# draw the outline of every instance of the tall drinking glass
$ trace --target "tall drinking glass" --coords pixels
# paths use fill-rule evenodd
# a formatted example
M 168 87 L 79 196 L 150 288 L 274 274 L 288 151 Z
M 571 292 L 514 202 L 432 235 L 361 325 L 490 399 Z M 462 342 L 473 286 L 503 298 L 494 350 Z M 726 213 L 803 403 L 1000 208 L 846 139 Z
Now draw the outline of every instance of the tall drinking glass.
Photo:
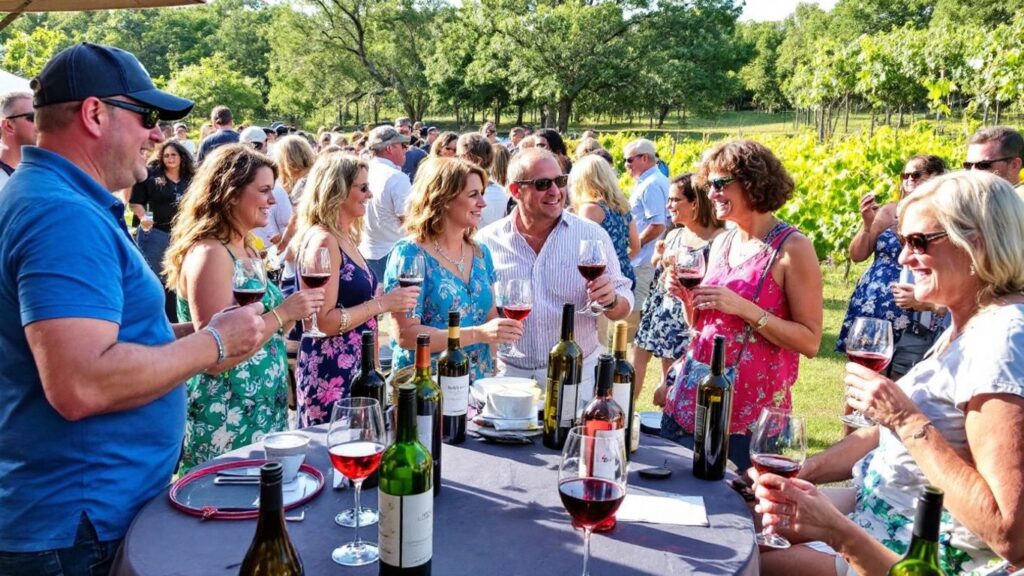
M 891 322 L 887 320 L 867 317 L 856 317 L 847 335 L 845 343 L 846 352 L 849 360 L 866 367 L 876 372 L 882 372 L 888 365 L 893 357 L 894 341 Z M 849 426 L 859 428 L 875 426 L 875 422 L 859 411 L 855 411 L 842 417 L 842 421 Z
M 362 482 L 379 467 L 386 440 L 386 435 L 380 403 L 374 398 L 343 398 L 334 405 L 327 441 L 331 461 L 336 470 L 351 480 L 354 487 L 354 510 L 360 510 L 360 497 Z M 359 566 L 377 561 L 379 557 L 378 547 L 374 543 L 362 541 L 359 536 L 360 515 L 355 513 L 355 539 L 332 551 L 332 560 L 340 565 Z
M 778 408 L 764 407 L 751 435 L 750 454 L 752 463 L 759 474 L 770 473 L 789 478 L 795 477 L 801 469 L 806 458 L 807 450 L 806 425 L 804 417 L 792 415 L 790 411 Z M 787 539 L 771 531 L 771 527 L 765 527 L 755 538 L 759 545 L 774 548 L 787 548 L 791 545 Z
M 300 264 L 300 274 L 303 283 L 312 288 L 321 288 L 329 281 L 332 270 L 329 250 L 324 246 L 305 254 Z M 305 337 L 311 337 L 318 338 L 327 336 L 317 326 L 317 310 L 311 316 L 311 327 L 301 335 Z

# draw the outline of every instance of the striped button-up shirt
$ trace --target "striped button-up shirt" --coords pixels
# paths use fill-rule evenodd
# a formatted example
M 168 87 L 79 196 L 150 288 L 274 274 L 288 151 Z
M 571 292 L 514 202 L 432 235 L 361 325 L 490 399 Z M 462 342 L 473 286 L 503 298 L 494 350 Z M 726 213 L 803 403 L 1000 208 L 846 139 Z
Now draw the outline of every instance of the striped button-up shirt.
M 627 301 L 633 307 L 633 297 L 629 280 L 622 274 L 612 241 L 605 230 L 595 223 L 565 212 L 546 240 L 539 253 L 535 253 L 517 228 L 518 208 L 510 214 L 479 231 L 477 239 L 491 250 L 497 279 L 503 282 L 515 278 L 530 278 L 533 298 L 532 311 L 525 321 L 523 337 L 513 345 L 511 355 L 499 354 L 499 360 L 512 367 L 528 370 L 546 368 L 549 353 L 560 338 L 561 316 L 564 303 L 574 303 L 577 311 L 583 310 L 587 301 L 586 281 L 577 269 L 580 240 L 600 240 L 604 246 L 607 263 L 606 273 L 612 280 L 619 298 Z M 596 316 L 576 314 L 574 338 L 586 358 L 600 346 Z

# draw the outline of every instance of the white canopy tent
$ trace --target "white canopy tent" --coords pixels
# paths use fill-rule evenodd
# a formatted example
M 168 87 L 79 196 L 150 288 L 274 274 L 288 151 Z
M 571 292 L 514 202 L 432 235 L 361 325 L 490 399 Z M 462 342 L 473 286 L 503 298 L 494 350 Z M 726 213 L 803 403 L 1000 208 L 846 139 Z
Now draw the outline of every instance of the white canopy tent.
M 0 93 L 4 93 L 14 91 L 30 91 L 30 84 L 29 80 L 20 77 L 16 75 L 0 69 Z
M 0 31 L 7 26 L 23 13 L 28 12 L 88 11 L 110 9 L 133 9 L 185 5 L 202 4 L 206 0 L 0 0 L 0 12 L 8 13 L 6 17 L 0 20 Z

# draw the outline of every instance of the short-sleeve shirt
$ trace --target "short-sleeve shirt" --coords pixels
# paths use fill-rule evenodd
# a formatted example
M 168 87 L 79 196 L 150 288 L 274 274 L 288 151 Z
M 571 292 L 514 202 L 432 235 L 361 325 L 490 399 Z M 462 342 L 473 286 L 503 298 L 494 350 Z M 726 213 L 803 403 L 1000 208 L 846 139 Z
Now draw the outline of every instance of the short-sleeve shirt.
M 456 310 L 460 311 L 460 326 L 477 326 L 485 323 L 494 301 L 491 287 L 494 281 L 494 267 L 490 251 L 486 246 L 480 246 L 481 255 L 473 255 L 469 283 L 456 275 L 430 254 L 410 239 L 403 239 L 396 244 L 387 264 L 384 281 L 385 292 L 398 287 L 399 263 L 402 257 L 422 254 L 425 261 L 425 273 L 420 296 L 415 311 L 422 325 L 447 330 L 449 311 Z M 462 347 L 470 359 L 473 380 L 488 376 L 493 372 L 493 364 L 489 345 L 479 343 Z M 414 351 L 401 348 L 394 339 L 392 343 L 394 368 L 398 369 L 414 364 Z
M 171 223 L 177 212 L 178 203 L 190 183 L 187 179 L 181 178 L 178 182 L 174 182 L 167 178 L 162 169 L 158 168 L 150 168 L 149 176 L 145 181 L 138 183 L 132 188 L 129 203 L 147 206 L 153 213 L 154 227 L 170 233 Z
M 252 231 L 263 240 L 265 245 L 269 246 L 271 238 L 279 234 L 283 234 L 286 230 L 293 213 L 293 207 L 289 195 L 278 182 L 273 189 L 273 195 L 276 203 L 271 207 L 267 225 Z
M 410 146 L 406 151 L 405 160 L 403 164 L 402 170 L 409 178 L 410 182 L 415 181 L 416 173 L 421 162 L 428 156 L 428 152 L 414 146 Z
M 219 147 L 224 145 L 238 143 L 240 140 L 240 135 L 237 131 L 230 129 L 223 129 L 215 132 L 206 137 L 200 144 L 197 156 L 197 162 L 201 162 L 214 150 Z
M 642 235 L 647 227 L 651 225 L 666 225 L 668 221 L 667 214 L 667 202 L 669 182 L 665 175 L 661 173 L 657 166 L 653 166 L 641 175 L 630 196 L 631 212 L 637 225 L 638 232 Z M 631 262 L 634 268 L 649 266 L 653 255 L 657 238 L 642 245 L 640 252 Z
M 166 489 L 180 451 L 185 419 L 185 388 L 179 385 L 163 396 L 138 408 L 67 421 L 47 402 L 24 328 L 34 322 L 65 318 L 96 319 L 119 325 L 118 342 L 154 346 L 170 343 L 175 337 L 164 313 L 164 292 L 130 236 L 124 222 L 124 205 L 87 174 L 61 156 L 41 148 L 25 147 L 22 163 L 0 197 L 0 325 L 0 521 L 0 550 L 11 552 L 39 551 L 72 546 L 81 513 L 87 514 L 102 541 L 122 538 L 135 514 L 149 500 Z
M 506 216 L 507 212 L 507 208 L 510 196 L 501 185 L 491 180 L 487 185 L 484 192 L 484 199 L 486 206 L 482 211 L 479 228 L 483 228 L 492 223 Z
M 387 159 L 375 157 L 369 161 L 368 178 L 368 186 L 373 198 L 368 202 L 366 214 L 363 220 L 363 233 L 359 248 L 364 257 L 371 260 L 379 260 L 387 256 L 397 242 L 405 236 L 399 218 L 406 214 L 406 205 L 411 189 L 410 179 L 397 165 Z

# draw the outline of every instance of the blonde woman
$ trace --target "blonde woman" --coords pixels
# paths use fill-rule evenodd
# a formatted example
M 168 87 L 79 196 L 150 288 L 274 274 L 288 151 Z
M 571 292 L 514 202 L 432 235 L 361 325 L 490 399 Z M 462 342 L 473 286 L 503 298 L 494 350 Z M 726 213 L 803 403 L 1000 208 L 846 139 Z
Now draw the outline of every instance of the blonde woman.
M 409 208 L 405 228 L 409 236 L 396 244 L 389 257 L 385 275 L 385 291 L 397 290 L 399 273 L 403 259 L 422 254 L 426 265 L 422 294 L 415 308 L 415 318 L 396 315 L 399 332 L 392 344 L 394 369 L 412 365 L 416 337 L 423 332 L 431 335 L 432 352 L 437 353 L 446 347 L 449 310 L 458 310 L 461 314 L 461 344 L 470 358 L 474 380 L 493 373 L 493 363 L 489 345 L 515 341 L 522 335 L 522 323 L 498 317 L 491 288 L 496 277 L 490 251 L 473 240 L 485 206 L 483 196 L 487 174 L 476 165 L 457 159 L 428 158 L 421 166 L 409 200 Z
M 420 291 L 419 287 L 401 288 L 377 298 L 378 283 L 358 249 L 362 220 L 370 194 L 367 183 L 368 169 L 366 162 L 338 151 L 321 154 L 307 177 L 306 191 L 297 210 L 297 233 L 291 249 L 300 256 L 325 247 L 330 253 L 332 268 L 336 270 L 324 287 L 324 301 L 335 304 L 318 309 L 316 322 L 327 337 L 321 338 L 302 337 L 296 365 L 296 400 L 300 426 L 304 427 L 329 422 L 335 401 L 350 396 L 350 384 L 360 364 L 361 334 L 365 330 L 378 331 L 377 316 L 386 312 L 397 313 L 413 309 Z M 310 289 L 302 283 L 300 293 Z
M 232 279 L 235 261 L 259 257 L 250 242 L 250 232 L 266 223 L 274 201 L 273 191 L 276 169 L 270 158 L 243 144 L 220 146 L 206 158 L 181 201 L 172 229 L 171 241 L 164 260 L 167 287 L 177 293 L 177 313 L 183 322 L 191 321 L 197 330 L 205 327 L 218 312 L 234 304 Z M 265 327 L 261 347 L 250 357 L 233 357 L 187 381 L 188 414 L 182 460 L 183 471 L 230 450 L 258 441 L 265 433 L 287 429 L 287 361 L 282 333 L 295 321 L 306 317 L 323 303 L 323 290 L 310 290 L 294 294 L 285 300 L 276 286 L 269 282 L 263 299 Z
M 493 143 L 492 148 L 493 157 L 490 166 L 488 170 L 491 180 L 503 187 L 507 187 L 508 183 L 507 176 L 509 163 L 511 158 L 511 154 L 506 146 L 500 143 Z
M 631 281 L 631 289 L 636 280 L 630 261 L 640 251 L 640 242 L 636 224 L 632 219 L 629 204 L 618 185 L 616 172 L 603 158 L 589 154 L 576 163 L 569 175 L 569 187 L 571 191 L 571 203 L 573 211 L 578 215 L 602 226 L 611 238 L 622 272 Z
M 599 141 L 591 137 L 584 137 L 577 145 L 574 151 L 575 160 L 578 161 L 588 155 L 603 149 L 603 148 Z

